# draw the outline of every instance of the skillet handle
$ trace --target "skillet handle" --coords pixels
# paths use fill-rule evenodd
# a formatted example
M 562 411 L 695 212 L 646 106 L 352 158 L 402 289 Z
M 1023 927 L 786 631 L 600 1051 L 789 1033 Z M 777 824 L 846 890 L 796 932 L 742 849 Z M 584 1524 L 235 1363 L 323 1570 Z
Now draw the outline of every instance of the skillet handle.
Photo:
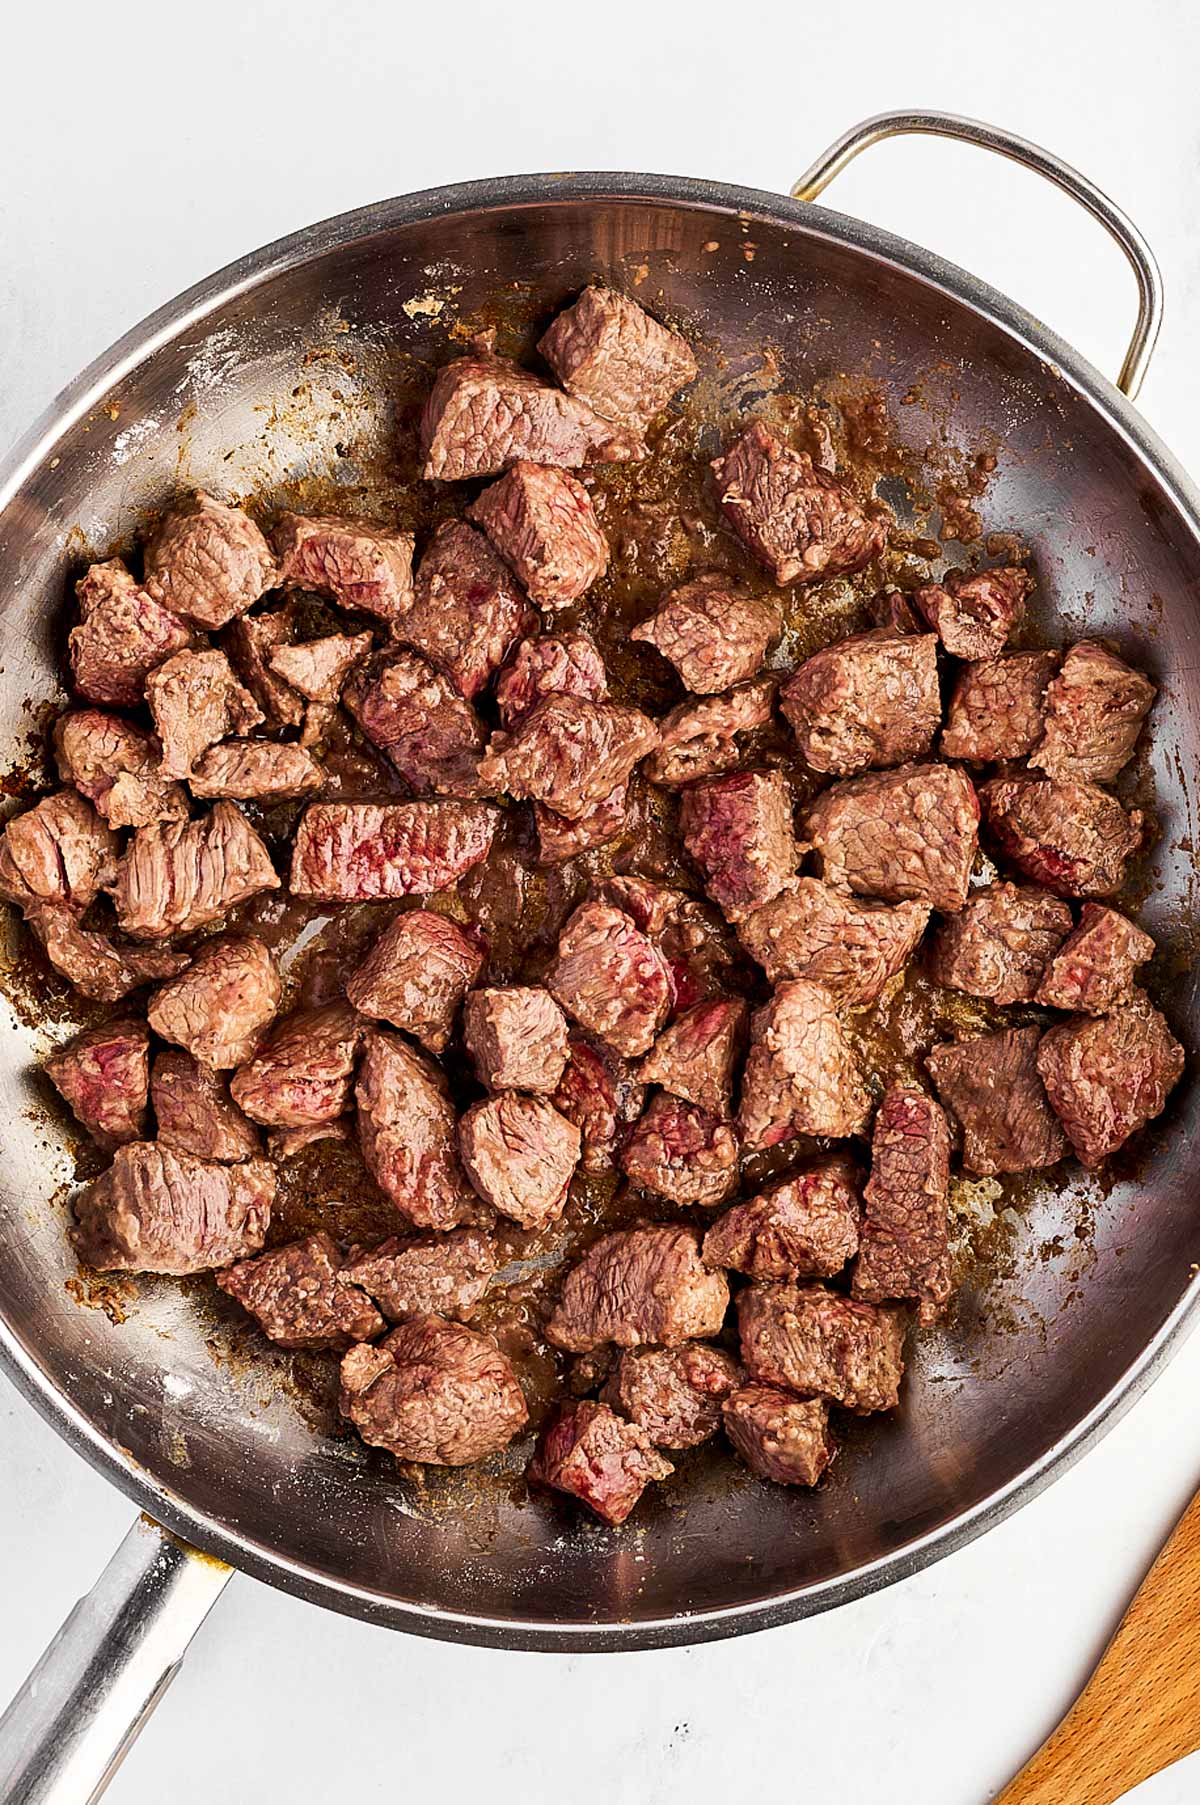
M 0 1797 L 6 1805 L 90 1805 L 99 1798 L 174 1677 L 189 1644 L 233 1571 L 224 1562 L 202 1555 L 143 1515 L 132 1527 L 91 1591 L 78 1601 L 0 1720 Z
M 800 177 L 790 191 L 793 198 L 810 203 L 863 151 L 894 136 L 930 135 L 956 139 L 999 154 L 1045 177 L 1097 218 L 1121 249 L 1134 272 L 1138 293 L 1138 318 L 1116 385 L 1131 399 L 1137 396 L 1153 353 L 1161 324 L 1163 307 L 1161 274 L 1155 256 L 1139 230 L 1122 209 L 1084 175 L 1046 149 L 1012 133 L 975 120 L 943 112 L 895 112 L 876 115 L 844 132 Z

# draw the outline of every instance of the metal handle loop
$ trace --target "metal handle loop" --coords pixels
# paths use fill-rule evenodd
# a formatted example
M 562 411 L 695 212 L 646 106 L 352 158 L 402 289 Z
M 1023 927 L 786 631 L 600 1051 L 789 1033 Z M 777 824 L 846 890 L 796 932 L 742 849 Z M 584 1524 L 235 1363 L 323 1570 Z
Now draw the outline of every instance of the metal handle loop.
M 1080 172 L 1045 149 L 1018 136 L 985 123 L 945 112 L 889 112 L 869 118 L 844 133 L 802 174 L 790 191 L 794 199 L 813 202 L 837 175 L 863 151 L 887 139 L 905 135 L 931 135 L 955 139 L 995 152 L 1045 177 L 1084 208 L 1102 224 L 1124 254 L 1134 274 L 1138 291 L 1138 318 L 1116 385 L 1131 399 L 1137 395 L 1152 356 L 1161 325 L 1163 305 L 1161 272 L 1152 250 L 1126 213 Z

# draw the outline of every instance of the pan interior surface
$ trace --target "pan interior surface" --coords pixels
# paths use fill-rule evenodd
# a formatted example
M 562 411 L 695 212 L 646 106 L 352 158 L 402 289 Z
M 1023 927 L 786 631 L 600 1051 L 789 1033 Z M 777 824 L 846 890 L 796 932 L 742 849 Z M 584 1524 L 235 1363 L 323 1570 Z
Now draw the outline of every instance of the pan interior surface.
M 857 228 L 783 202 L 721 206 L 682 183 L 637 197 L 601 183 L 541 181 L 451 207 L 396 202 L 321 229 L 161 325 L 144 356 L 130 348 L 107 387 L 73 409 L 0 513 L 0 743 L 18 756 L 35 726 L 27 701 L 55 695 L 65 596 L 81 564 L 130 542 L 168 496 L 195 485 L 269 505 L 360 483 L 387 464 L 397 378 L 444 360 L 471 325 L 492 317 L 530 332 L 589 278 L 606 277 L 683 326 L 720 371 L 714 409 L 754 408 L 769 389 L 804 394 L 860 383 L 883 396 L 895 436 L 916 453 L 934 442 L 962 461 L 988 451 L 997 464 L 977 507 L 985 534 L 1017 531 L 1032 550 L 1057 633 L 1109 637 L 1160 686 L 1150 753 L 1159 827 L 1141 919 L 1166 949 L 1173 975 L 1166 1011 L 1186 1047 L 1200 1047 L 1200 1007 L 1191 956 L 1196 785 L 1200 764 L 1200 541 L 1180 486 L 1096 397 L 1007 329 Z M 1103 1191 L 1072 1174 L 1004 1216 L 993 1268 L 968 1286 L 949 1325 L 921 1337 L 896 1414 L 849 1426 L 828 1483 L 811 1495 L 758 1482 L 716 1452 L 681 1458 L 675 1476 L 623 1531 L 609 1532 L 525 1494 L 516 1477 L 403 1479 L 355 1442 L 324 1434 L 287 1355 L 231 1359 L 204 1299 L 167 1280 L 86 1292 L 65 1239 L 70 1158 L 29 1075 L 55 1029 L 6 1033 L 0 1057 L 6 1128 L 0 1314 L 13 1363 L 42 1408 L 138 1500 L 214 1552 L 321 1601 L 422 1632 L 531 1646 L 684 1640 L 772 1621 L 848 1597 L 947 1546 L 1040 1476 L 1145 1372 L 1183 1314 L 1200 1248 L 1193 1171 L 1197 1094 L 1186 1081 L 1126 1172 Z

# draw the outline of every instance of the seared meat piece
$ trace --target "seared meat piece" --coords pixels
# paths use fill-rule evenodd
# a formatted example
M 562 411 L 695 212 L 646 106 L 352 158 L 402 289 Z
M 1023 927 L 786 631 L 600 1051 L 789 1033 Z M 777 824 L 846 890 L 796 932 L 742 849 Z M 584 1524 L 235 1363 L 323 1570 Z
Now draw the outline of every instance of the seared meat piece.
M 697 694 L 715 694 L 759 673 L 768 648 L 782 630 L 782 611 L 776 602 L 753 596 L 725 575 L 716 571 L 705 573 L 669 593 L 654 615 L 636 626 L 628 637 L 654 646 L 675 667 L 686 689 Z
M 386 1021 L 410 1033 L 436 1055 L 445 1051 L 460 1004 L 479 975 L 484 956 L 480 942 L 448 918 L 422 909 L 397 915 L 346 983 L 346 996 L 354 1008 L 363 1016 Z
M 952 1291 L 947 1208 L 950 1142 L 944 1110 L 917 1084 L 895 1081 L 885 1092 L 874 1123 L 870 1176 L 864 1192 L 866 1208 L 859 1253 L 852 1276 L 852 1295 L 872 1303 L 911 1298 L 919 1301 L 919 1321 L 931 1324 L 940 1314 Z
M 179 784 L 162 777 L 160 748 L 155 737 L 118 716 L 93 709 L 68 711 L 54 726 L 54 744 L 59 774 L 64 782 L 73 784 L 93 805 L 102 818 L 113 828 L 139 827 L 161 820 L 181 819 L 187 815 L 187 796 Z
M 773 985 L 783 979 L 804 978 L 823 986 L 840 1003 L 859 1008 L 876 1002 L 890 980 L 902 971 L 921 939 L 931 914 L 927 904 L 909 901 L 890 906 L 857 901 L 815 879 L 801 876 L 794 885 L 738 923 L 738 936 L 745 949 L 760 963 Z
M 857 571 L 882 552 L 887 536 L 883 521 L 869 517 L 845 487 L 804 453 L 791 449 L 756 419 L 713 465 L 720 508 L 738 536 L 756 558 L 772 572 L 777 585 L 820 580 Z
M 275 676 L 310 702 L 333 704 L 337 702 L 350 672 L 371 651 L 373 640 L 369 631 L 354 635 L 336 634 L 297 644 L 281 645 L 270 656 L 270 667 Z
M 484 1201 L 525 1228 L 540 1228 L 561 1215 L 581 1152 L 581 1131 L 555 1108 L 547 1098 L 506 1090 L 468 1108 L 459 1123 L 459 1146 L 463 1166 L 474 1189 Z
M 1046 689 L 1059 665 L 1059 653 L 1035 651 L 1010 653 L 965 665 L 952 694 L 939 749 L 944 757 L 984 763 L 1019 759 L 1030 752 L 1042 737 Z
M 149 1079 L 149 1035 L 143 1022 L 125 1017 L 100 1025 L 75 1036 L 46 1061 L 44 1070 L 84 1127 L 100 1146 L 111 1147 L 140 1139 L 146 1132 Z
M 803 759 L 817 772 L 846 775 L 868 767 L 892 766 L 928 754 L 941 720 L 936 635 L 897 635 L 882 629 L 833 643 L 806 660 L 783 686 L 780 707 L 792 727 Z
M 217 1285 L 254 1317 L 266 1336 L 284 1349 L 344 1350 L 356 1343 L 368 1341 L 387 1327 L 383 1318 L 365 1293 L 344 1277 L 339 1248 L 326 1233 L 320 1232 L 235 1264 L 217 1275 Z
M 1034 1170 L 1058 1163 L 1068 1152 L 1067 1142 L 1049 1104 L 1036 1061 L 1041 1029 L 1029 1027 L 980 1036 L 966 1042 L 937 1045 L 925 1061 L 943 1102 L 958 1120 L 963 1130 L 962 1164 L 966 1170 L 983 1175 Z
M 280 561 L 279 583 L 285 587 L 314 591 L 331 597 L 342 609 L 369 614 L 393 623 L 407 613 L 413 602 L 412 559 L 415 538 L 408 532 L 389 532 L 376 523 L 349 517 L 327 516 L 307 517 L 284 512 L 273 532 L 273 542 Z
M 341 1361 L 341 1409 L 368 1443 L 388 1449 L 399 1460 L 446 1466 L 462 1466 L 499 1451 L 527 1424 L 528 1413 L 519 1383 L 509 1361 L 490 1338 L 433 1315 L 420 1315 L 397 1327 L 379 1345 L 354 1347 Z
M 726 772 L 737 766 L 744 754 L 738 738 L 770 724 L 775 696 L 775 682 L 766 679 L 738 685 L 722 694 L 677 706 L 659 724 L 659 748 L 645 761 L 645 774 L 650 781 L 670 788 Z
M 961 913 L 941 923 L 929 950 L 929 971 L 938 983 L 1003 1005 L 1033 1001 L 1046 966 L 1071 930 L 1072 920 L 1068 905 L 1041 889 L 997 882 L 973 892 Z
M 643 453 L 639 434 L 626 432 L 602 420 L 586 402 L 565 394 L 508 360 L 480 347 L 440 370 L 421 416 L 421 445 L 425 460 L 422 474 L 429 480 L 455 481 L 495 475 L 527 459 L 539 465 L 575 468 L 590 460 L 617 461 Z
M 547 987 L 556 1000 L 580 1025 L 617 1053 L 631 1058 L 647 1052 L 668 1014 L 675 993 L 670 972 L 661 954 L 623 911 L 598 902 L 588 902 L 576 910 L 567 923 L 559 940 L 557 959 L 547 976 Z
M 398 1035 L 369 1030 L 356 1087 L 359 1135 L 365 1164 L 381 1188 L 416 1227 L 444 1230 L 478 1218 L 478 1206 L 459 1162 L 455 1114 L 444 1075 L 435 1062 L 406 1044 Z
M 284 606 L 270 613 L 243 616 L 231 622 L 221 635 L 221 644 L 240 680 L 250 692 L 269 727 L 300 726 L 304 717 L 304 702 L 288 682 L 273 670 L 271 661 L 278 650 L 290 645 L 295 629 L 296 603 L 289 600 Z
M 241 735 L 262 721 L 262 713 L 247 690 L 240 685 L 225 654 L 217 650 L 179 652 L 151 673 L 146 682 L 146 695 L 162 747 L 161 774 L 173 778 L 188 778 L 201 753 L 228 735 Z
M 858 1170 L 843 1156 L 828 1156 L 746 1202 L 736 1204 L 713 1223 L 705 1236 L 702 1253 L 706 1264 L 738 1271 L 757 1279 L 794 1280 L 798 1278 L 832 1276 L 841 1271 L 858 1249 L 861 1214 Z
M 255 1157 L 238 1164 L 222 1164 L 173 1151 L 156 1143 L 142 1141 L 119 1147 L 111 1168 L 87 1187 L 74 1206 L 77 1223 L 71 1238 L 82 1262 L 101 1270 L 120 1270 L 181 1276 L 224 1267 L 261 1250 L 269 1223 L 275 1192 L 275 1173 L 269 1162 Z
M 627 824 L 629 784 L 627 780 L 617 785 L 607 797 L 590 807 L 578 819 L 570 819 L 536 801 L 533 806 L 538 838 L 538 863 L 548 865 L 559 864 L 608 844 L 624 832 Z
M 618 1416 L 605 1404 L 583 1400 L 563 1405 L 543 1433 L 526 1476 L 531 1484 L 547 1486 L 579 1499 L 607 1525 L 617 1526 L 626 1520 L 648 1483 L 668 1477 L 674 1470 L 641 1429 Z
M 565 471 L 535 462 L 519 462 L 499 481 L 483 491 L 467 513 L 479 525 L 538 607 L 550 610 L 566 607 L 579 598 L 607 569 L 610 551 L 597 522 L 588 490 Z
M 755 1473 L 778 1484 L 812 1486 L 816 1484 L 838 1451 L 828 1427 L 828 1405 L 821 1399 L 801 1399 L 776 1386 L 750 1385 L 740 1388 L 724 1401 L 723 1426 L 732 1446 Z
M 679 390 L 694 379 L 698 368 L 692 351 L 681 335 L 660 323 L 627 296 L 605 286 L 586 287 L 574 304 L 559 313 L 539 342 L 538 349 L 565 389 L 585 402 L 603 418 L 624 425 L 640 436 Z
M 738 1140 L 731 1123 L 665 1092 L 657 1092 L 618 1158 L 622 1169 L 636 1186 L 681 1205 L 713 1206 L 726 1201 L 737 1187 L 739 1168 Z
M 105 934 L 80 927 L 76 911 L 71 906 L 47 904 L 30 907 L 27 911 L 28 924 L 45 949 L 49 962 L 87 998 L 113 1004 L 142 985 L 172 976 L 188 964 L 188 955 L 131 946 L 116 946 Z
M 568 1059 L 568 1026 L 561 1009 L 547 991 L 537 986 L 477 989 L 467 999 L 464 1012 L 464 1038 L 480 1082 L 490 1090 L 510 1089 L 537 1092 L 553 1092 L 558 1086 Z
M 583 1141 L 582 1166 L 588 1172 L 609 1171 L 621 1140 L 643 1109 L 644 1089 L 627 1066 L 607 1049 L 602 1054 L 579 1037 L 569 1041 L 569 1061 L 552 1099 L 557 1109 L 580 1128 Z
M 625 1348 L 654 1343 L 670 1346 L 720 1333 L 728 1301 L 728 1286 L 723 1274 L 708 1271 L 701 1262 L 697 1232 L 674 1223 L 616 1231 L 598 1239 L 566 1277 L 559 1302 L 545 1330 L 552 1344 L 569 1352 L 589 1352 L 609 1342 Z
M 972 783 L 961 770 L 941 764 L 927 764 L 846 780 L 829 786 L 809 810 L 804 829 L 822 857 L 824 880 L 835 888 L 892 901 L 914 900 L 951 914 L 964 906 L 977 845 L 979 805 Z
M 189 779 L 193 795 L 201 799 L 223 798 L 269 802 L 299 798 L 323 789 L 325 779 L 321 766 L 303 746 L 262 740 L 233 739 L 209 748 L 200 758 Z
M 734 924 L 788 888 L 804 850 L 794 838 L 792 797 L 783 774 L 774 770 L 739 773 L 703 782 L 684 792 L 680 814 L 680 825 L 687 851 L 703 875 L 706 890 Z
M 651 1349 L 621 1353 L 601 1393 L 601 1401 L 624 1415 L 657 1446 L 680 1450 L 699 1445 L 711 1438 L 721 1426 L 721 1403 L 744 1377 L 736 1361 L 719 1349 L 696 1341 L 674 1349 Z
M 903 1369 L 904 1318 L 900 1311 L 846 1298 L 817 1285 L 798 1287 L 776 1283 L 754 1283 L 742 1290 L 737 1299 L 742 1361 L 754 1380 L 804 1395 L 824 1397 L 861 1415 L 896 1407 Z
M 267 945 L 251 935 L 227 934 L 204 942 L 185 971 L 169 980 L 152 995 L 146 1010 L 151 1027 L 164 1040 L 183 1047 L 199 1062 L 216 1070 L 229 1070 L 250 1059 L 263 1031 L 278 1011 L 282 988 L 275 960 Z
M 1112 894 L 1123 883 L 1127 861 L 1142 843 L 1144 816 L 1139 809 L 1126 810 L 1111 794 L 1089 783 L 1022 775 L 993 778 L 978 791 L 987 827 L 1005 858 L 1029 879 L 1062 896 L 1077 897 Z
M 207 815 L 189 822 L 153 825 L 136 831 L 118 867 L 114 889 L 115 911 L 124 930 L 139 939 L 160 939 L 193 933 L 263 891 L 279 889 L 280 882 L 261 839 L 234 803 L 220 800 Z
M 1077 780 L 1101 783 L 1113 780 L 1132 756 L 1143 722 L 1154 701 L 1156 689 L 1146 677 L 1099 644 L 1083 642 L 1068 649 L 1059 672 L 1046 690 L 1044 735 L 1028 762 L 1058 780 Z
M 1043 1005 L 1090 1015 L 1102 1015 L 1132 993 L 1135 968 L 1154 957 L 1155 941 L 1120 912 L 1092 902 L 1083 903 L 1079 924 L 1065 939 L 1046 967 L 1034 999 Z
M 110 887 L 117 871 L 118 840 L 87 801 L 74 790 L 64 790 L 42 800 L 32 808 L 11 818 L 0 835 L 0 897 L 29 912 L 41 905 L 65 906 L 81 916 L 102 888 Z
M 607 680 L 603 662 L 593 641 L 583 632 L 565 632 L 558 635 L 543 635 L 523 640 L 496 681 L 494 694 L 502 728 L 513 730 L 545 695 L 560 693 L 599 703 L 607 695 Z
M 670 1093 L 716 1116 L 730 1115 L 734 1074 L 746 1040 L 749 1007 L 742 999 L 719 999 L 697 1003 L 662 1031 L 637 1073 L 644 1084 L 657 1084 Z
M 290 887 L 294 895 L 319 897 L 333 901 L 358 901 L 430 894 L 448 887 L 488 855 L 496 828 L 497 810 L 482 804 L 426 801 L 388 805 L 361 803 L 314 804 L 306 810 L 294 837 Z
M 771 1002 L 754 1014 L 751 1021 L 751 1046 L 744 1073 L 738 1124 L 745 1148 L 751 1151 L 776 1145 L 802 1134 L 843 1138 L 864 1131 L 871 1108 L 856 1060 L 839 1021 L 830 994 L 820 986 L 802 979 L 778 984 Z
M 450 678 L 464 697 L 471 700 L 486 686 L 522 633 L 534 630 L 536 620 L 523 594 L 484 534 L 458 519 L 441 525 L 418 566 L 414 604 L 397 629 L 398 637 L 417 649 Z
M 1002 652 L 1012 630 L 1025 613 L 1025 602 L 1033 584 L 1027 572 L 1019 567 L 1003 567 L 976 574 L 957 572 L 948 574 L 941 584 L 926 585 L 915 592 L 915 603 L 949 654 L 970 661 L 994 658 Z
M 717 910 L 708 902 L 635 876 L 615 875 L 593 890 L 598 899 L 625 911 L 654 943 L 666 962 L 675 985 L 674 1006 L 682 1011 L 696 1002 L 727 993 L 736 958 L 729 929 Z
M 227 1079 L 179 1049 L 165 1049 L 154 1057 L 150 1080 L 150 1094 L 156 1118 L 158 1143 L 179 1152 L 222 1162 L 235 1162 L 254 1157 L 260 1150 L 259 1137 L 254 1127 L 230 1099 Z
M 495 733 L 480 767 L 480 780 L 491 790 L 540 801 L 558 814 L 576 822 L 625 782 L 641 759 L 657 745 L 658 735 L 653 723 L 636 709 L 612 703 L 596 703 L 558 693 L 545 696 L 511 733 Z
M 169 512 L 144 549 L 145 589 L 164 607 L 207 630 L 218 629 L 249 610 L 265 591 L 275 586 L 279 572 L 265 537 L 247 514 L 198 491 L 190 502 Z
M 1090 1169 L 1099 1165 L 1141 1127 L 1161 1113 L 1185 1066 L 1185 1053 L 1161 1014 L 1140 991 L 1099 1019 L 1080 1017 L 1050 1029 L 1037 1049 L 1037 1068 L 1053 1107 L 1082 1163 Z
M 439 794 L 469 798 L 480 794 L 479 762 L 484 746 L 484 729 L 470 704 L 464 700 L 449 680 L 417 653 L 401 650 L 387 653 L 359 668 L 346 684 L 342 700 L 368 739 L 382 749 L 417 794 Z
M 893 586 L 886 586 L 867 602 L 867 611 L 875 627 L 903 634 L 919 634 L 925 632 L 925 624 L 913 606 L 911 597 Z
M 448 1233 L 392 1237 L 368 1250 L 353 1250 L 342 1269 L 344 1277 L 367 1291 L 390 1321 L 401 1321 L 412 1316 L 432 1314 L 457 1320 L 469 1320 L 499 1266 L 494 1245 L 475 1229 L 463 1228 Z
M 146 676 L 169 657 L 192 644 L 192 629 L 139 586 L 119 558 L 91 566 L 76 587 L 81 620 L 69 634 L 69 653 L 76 689 L 92 702 L 122 706 L 137 706 L 143 699 Z
M 295 1011 L 281 1019 L 250 1061 L 242 1065 L 231 1081 L 231 1094 L 236 1104 L 252 1119 L 267 1126 L 302 1127 L 335 1120 L 349 1109 L 355 1063 L 364 1033 L 363 1025 L 350 1006 L 339 1000 L 311 1009 Z

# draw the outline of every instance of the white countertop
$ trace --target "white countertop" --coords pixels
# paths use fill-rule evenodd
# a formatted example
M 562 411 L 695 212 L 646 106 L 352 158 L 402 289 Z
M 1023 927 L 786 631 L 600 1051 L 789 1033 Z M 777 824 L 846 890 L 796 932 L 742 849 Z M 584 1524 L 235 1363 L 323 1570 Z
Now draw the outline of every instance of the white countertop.
M 783 189 L 826 142 L 859 117 L 894 106 L 942 106 L 1008 125 L 1066 155 L 1130 210 L 1160 255 L 1167 286 L 1168 320 L 1141 406 L 1184 463 L 1200 470 L 1200 258 L 1194 228 L 1200 184 L 1195 98 L 1200 14 L 1167 0 L 1126 8 L 1020 0 L 991 9 L 933 0 L 914 13 L 872 0 L 855 7 L 629 5 L 519 11 L 466 0 L 450 9 L 310 0 L 218 0 L 200 10 L 115 2 L 109 6 L 22 7 L 5 21 L 8 78 L 0 121 L 0 439 L 6 443 L 77 369 L 150 308 L 245 250 L 305 223 L 386 194 L 478 175 L 567 167 L 656 170 Z M 990 1535 L 911 1581 L 828 1616 L 756 1637 L 683 1651 L 597 1658 L 506 1655 L 409 1639 L 321 1612 L 237 1577 L 199 1637 L 178 1680 L 109 1793 L 114 1805 L 174 1805 L 410 1797 L 426 1785 L 440 1801 L 568 1799 L 579 1805 L 710 1805 L 747 1778 L 766 1802 L 798 1794 L 835 1805 L 982 1805 L 1048 1731 L 1078 1687 L 1171 1524 L 1200 1480 L 1200 1338 L 1192 1339 L 1149 1395 L 1068 1476 Z M 1134 309 L 1127 273 L 1099 230 L 1032 177 L 957 146 L 913 143 L 880 147 L 839 182 L 829 201 L 938 249 L 1024 301 L 1106 369 L 1117 368 Z M 0 1701 L 8 1695 L 129 1524 L 132 1509 L 0 1384 Z M 1200 1795 L 1200 1757 L 1138 1793 L 1150 1805 L 1182 1805 Z

